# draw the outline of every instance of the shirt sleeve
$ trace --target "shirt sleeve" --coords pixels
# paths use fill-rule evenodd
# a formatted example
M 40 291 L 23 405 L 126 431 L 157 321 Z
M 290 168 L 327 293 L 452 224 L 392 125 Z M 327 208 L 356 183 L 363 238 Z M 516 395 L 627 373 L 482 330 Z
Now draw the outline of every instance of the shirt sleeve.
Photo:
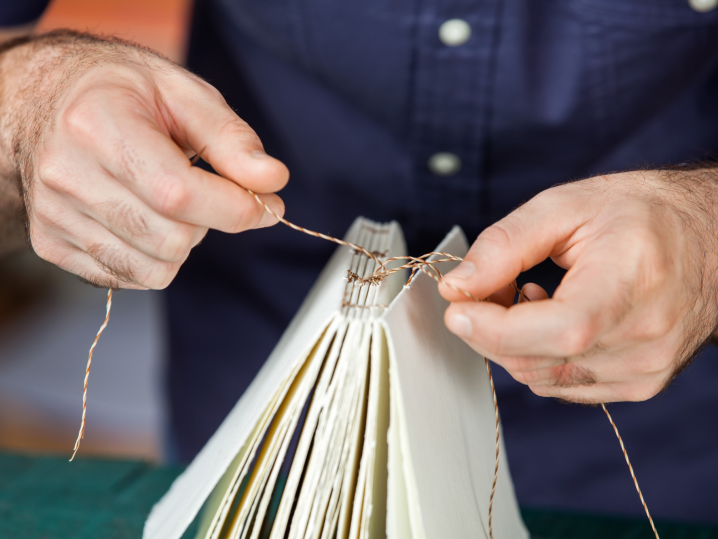
M 20 1 L 0 1 L 0 28 L 4 28 L 18 26 L 30 23 L 38 19 L 42 14 L 49 3 L 49 0 L 24 0 Z

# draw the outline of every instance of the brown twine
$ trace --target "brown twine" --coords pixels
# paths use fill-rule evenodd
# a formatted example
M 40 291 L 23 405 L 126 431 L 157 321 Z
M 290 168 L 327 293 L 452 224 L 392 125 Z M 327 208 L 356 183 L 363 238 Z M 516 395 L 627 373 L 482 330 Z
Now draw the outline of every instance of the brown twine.
M 613 428 L 618 439 L 624 456 L 631 474 L 641 502 L 648 518 L 653 531 L 657 539 L 659 539 L 659 536 L 643 496 L 633 469 L 623 442 L 616 425 L 613 420 L 604 403 L 601 404 L 601 405 L 609 420 Z
M 470 293 L 445 281 L 442 274 L 435 265 L 442 262 L 455 261 L 463 261 L 461 257 L 441 252 L 432 252 L 418 257 L 406 256 L 397 256 L 381 261 L 371 252 L 358 245 L 295 225 L 277 214 L 253 191 L 248 191 L 264 209 L 282 223 L 297 231 L 351 248 L 356 252 L 362 253 L 375 261 L 377 266 L 374 274 L 366 278 L 359 277 L 356 273 L 349 271 L 348 281 L 363 284 L 377 285 L 387 277 L 405 269 L 412 270 L 407 285 L 411 282 L 417 271 L 422 271 L 438 283 L 442 283 L 452 289 L 477 302 L 483 301 Z M 488 360 L 484 357 L 485 366 L 488 374 L 493 398 L 495 417 L 496 446 L 495 451 L 495 463 L 493 480 L 489 503 L 488 519 L 489 537 L 493 539 L 493 528 L 492 523 L 494 498 L 498 479 L 500 442 L 499 414 L 495 387 L 491 370 Z M 385 265 L 393 261 L 404 261 L 409 260 L 402 265 L 389 269 Z M 513 282 L 511 286 L 525 299 L 528 300 L 521 290 Z M 444 258 L 429 260 L 429 258 L 436 255 Z
M 369 251 L 358 245 L 295 225 L 277 214 L 253 191 L 247 190 L 266 211 L 280 222 L 297 231 L 347 247 L 372 259 L 378 265 L 374 274 L 366 278 L 361 277 L 352 271 L 348 271 L 348 282 L 363 284 L 377 285 L 388 276 L 406 269 L 411 271 L 407 284 L 411 282 L 418 271 L 422 271 L 432 279 L 477 302 L 484 301 L 470 293 L 444 280 L 442 273 L 434 265 L 444 262 L 463 261 L 461 257 L 441 252 L 432 252 L 418 257 L 404 256 L 391 257 L 381 262 L 387 252 Z M 488 360 L 484 357 L 485 366 L 488 374 L 494 404 L 496 441 L 494 474 L 489 504 L 488 517 L 489 537 L 493 539 L 493 528 L 492 524 L 493 506 L 498 477 L 500 450 L 500 424 L 496 392 L 492 373 Z M 87 398 L 87 390 L 93 352 L 102 333 L 107 326 L 109 320 L 113 291 L 109 288 L 106 305 L 106 318 L 98 331 L 89 351 L 83 390 L 83 410 L 80 430 L 70 462 L 74 459 L 84 435 L 86 418 Z M 618 429 L 604 404 L 601 404 L 617 436 L 636 488 L 656 538 L 660 539 L 643 496 Z M 526 301 L 530 301 L 515 283 L 510 283 L 514 290 Z M 394 261 L 409 261 L 395 268 L 387 268 L 386 264 Z M 369 308 L 387 308 L 382 305 L 362 306 Z M 343 307 L 358 307 L 343 301 Z M 192 165 L 198 159 L 199 153 L 192 160 Z M 375 230 L 375 232 L 386 233 L 386 230 Z M 429 260 L 433 256 L 444 257 Z
M 444 280 L 443 275 L 434 265 L 442 262 L 455 261 L 463 261 L 461 257 L 441 252 L 431 252 L 419 257 L 403 256 L 393 257 L 382 262 L 372 253 L 357 245 L 295 225 L 277 214 L 253 191 L 247 190 L 265 210 L 281 222 L 293 229 L 303 233 L 349 247 L 373 259 L 378 266 L 373 275 L 366 278 L 361 278 L 350 270 L 348 279 L 352 282 L 367 283 L 371 285 L 377 285 L 387 276 L 405 269 L 411 269 L 411 274 L 406 284 L 409 284 L 418 270 L 422 271 L 431 278 L 477 302 L 483 301 L 472 294 Z M 493 398 L 495 418 L 496 445 L 494 475 L 489 504 L 488 519 L 489 537 L 493 539 L 492 514 L 499 467 L 500 438 L 499 417 L 497 399 L 492 373 L 488 360 L 484 356 L 484 360 L 490 383 Z M 640 499 L 656 538 L 660 539 L 643 496 L 623 442 L 616 426 L 605 405 L 601 404 L 617 436 Z M 387 270 L 386 263 L 399 260 L 409 260 L 404 265 Z M 528 297 L 519 289 L 515 283 L 511 283 L 512 288 L 526 301 L 530 301 Z M 428 258 L 435 255 L 445 257 L 440 259 L 428 260 Z
M 91 367 L 93 353 L 100 337 L 107 325 L 109 320 L 112 301 L 113 290 L 109 288 L 106 303 L 106 316 L 103 323 L 99 329 L 89 350 L 85 376 L 84 380 L 82 416 L 80 429 L 78 435 L 70 462 L 74 459 L 80 446 L 81 441 L 84 437 L 86 418 L 88 381 Z

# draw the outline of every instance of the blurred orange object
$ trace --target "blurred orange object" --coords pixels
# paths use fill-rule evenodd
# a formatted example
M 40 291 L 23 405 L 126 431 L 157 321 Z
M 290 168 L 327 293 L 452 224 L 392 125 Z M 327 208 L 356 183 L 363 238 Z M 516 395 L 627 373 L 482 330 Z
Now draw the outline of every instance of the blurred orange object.
M 192 0 L 53 0 L 40 21 L 36 31 L 41 32 L 59 28 L 69 28 L 98 34 L 113 35 L 148 47 L 181 64 L 185 59 L 187 38 Z

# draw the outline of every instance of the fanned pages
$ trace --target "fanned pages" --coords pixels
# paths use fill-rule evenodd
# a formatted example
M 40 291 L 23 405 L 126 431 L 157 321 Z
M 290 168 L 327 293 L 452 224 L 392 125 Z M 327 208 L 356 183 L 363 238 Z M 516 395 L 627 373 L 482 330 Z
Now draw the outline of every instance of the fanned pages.
M 262 370 L 206 446 L 153 510 L 145 526 L 144 539 L 179 539 L 196 517 L 199 521 L 196 539 L 376 539 L 431 539 L 489 537 L 488 512 L 493 477 L 495 444 L 494 409 L 489 382 L 482 358 L 446 329 L 442 318 L 447 303 L 439 296 L 435 282 L 419 271 L 405 287 L 408 275 L 395 275 L 376 283 L 363 280 L 375 273 L 376 261 L 343 245 L 338 248 Z M 383 259 L 406 254 L 404 240 L 397 223 L 379 224 L 359 217 L 344 238 Z M 494 537 L 527 539 L 514 495 L 506 459 L 502 457 L 493 512 Z M 468 248 L 461 229 L 455 228 L 436 250 L 463 257 Z M 451 269 L 453 262 L 441 264 L 442 273 Z

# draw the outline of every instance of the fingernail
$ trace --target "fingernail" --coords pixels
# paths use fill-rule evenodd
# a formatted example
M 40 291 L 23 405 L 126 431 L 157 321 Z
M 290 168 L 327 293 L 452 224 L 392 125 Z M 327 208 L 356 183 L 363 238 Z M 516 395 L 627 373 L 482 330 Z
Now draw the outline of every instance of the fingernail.
M 468 261 L 463 261 L 453 270 L 446 274 L 446 278 L 468 279 L 475 274 L 476 269 L 473 263 Z
M 277 218 L 273 215 L 266 211 L 265 211 L 261 218 L 259 224 L 258 222 L 257 228 L 262 228 L 274 225 L 278 222 Z M 281 205 L 268 203 L 268 206 L 274 213 L 280 216 L 283 215 L 284 208 Z
M 466 316 L 462 314 L 452 314 L 447 321 L 447 326 L 450 331 L 460 337 L 467 338 L 471 336 L 472 332 L 472 324 L 470 319 Z
M 251 156 L 256 159 L 264 159 L 268 157 L 268 156 L 265 151 L 258 150 L 251 152 Z

